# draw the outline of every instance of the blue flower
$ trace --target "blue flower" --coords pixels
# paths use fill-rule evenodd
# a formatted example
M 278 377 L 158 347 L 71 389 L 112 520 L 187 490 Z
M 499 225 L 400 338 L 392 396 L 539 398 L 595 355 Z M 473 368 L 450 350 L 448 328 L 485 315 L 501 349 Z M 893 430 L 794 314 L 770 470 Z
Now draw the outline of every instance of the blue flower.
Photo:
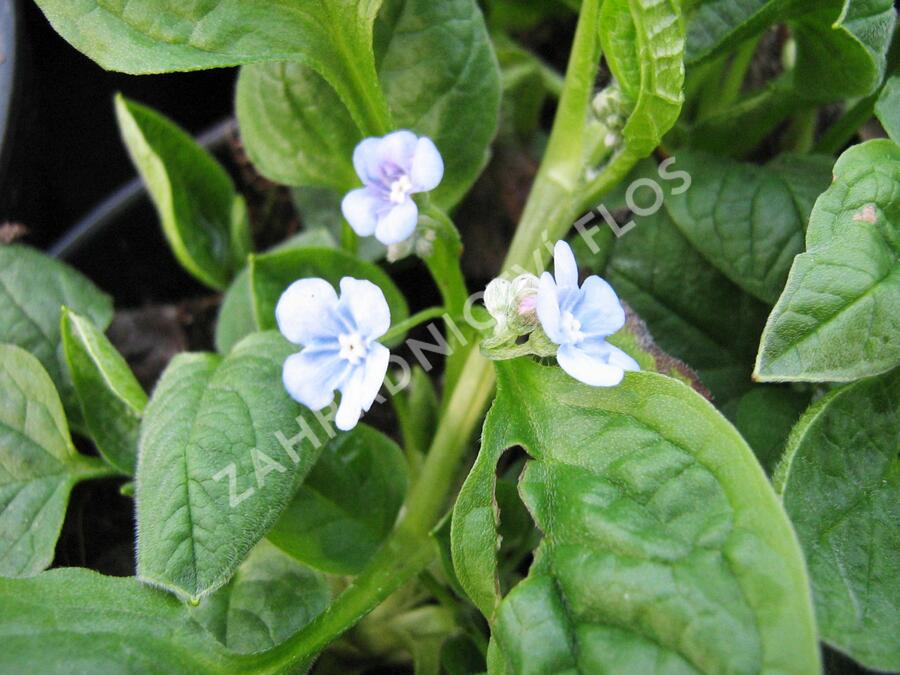
M 418 137 L 410 131 L 400 130 L 380 138 L 374 137 L 363 140 L 356 147 L 353 154 L 354 169 L 366 187 L 351 190 L 342 201 L 343 215 L 356 233 L 363 237 L 373 235 L 385 245 L 396 244 L 409 238 L 414 231 L 418 220 L 418 208 L 411 194 L 433 190 L 442 180 L 444 169 L 442 157 L 433 142 L 428 137 Z
M 389 360 L 389 350 L 377 341 L 390 327 L 390 310 L 381 289 L 370 281 L 344 277 L 340 282 L 340 299 L 329 282 L 319 278 L 309 278 L 296 281 L 280 296 L 276 309 L 276 318 L 280 332 L 291 342 L 303 346 L 301 351 L 288 357 L 283 367 L 283 383 L 292 398 L 313 410 L 319 410 L 333 403 L 335 389 L 342 395 L 335 419 L 336 426 L 345 432 L 356 425 L 363 411 L 369 410 L 384 380 Z
M 572 377 L 591 386 L 614 386 L 620 383 L 626 370 L 640 370 L 638 363 L 621 350 L 609 344 L 605 338 L 619 331 L 625 325 L 625 313 L 615 292 L 609 284 L 598 276 L 589 276 L 579 288 L 577 266 L 571 249 L 567 243 L 559 241 L 554 248 L 555 278 L 546 271 L 541 277 L 537 298 L 537 314 L 545 334 L 559 347 L 557 358 L 560 366 Z

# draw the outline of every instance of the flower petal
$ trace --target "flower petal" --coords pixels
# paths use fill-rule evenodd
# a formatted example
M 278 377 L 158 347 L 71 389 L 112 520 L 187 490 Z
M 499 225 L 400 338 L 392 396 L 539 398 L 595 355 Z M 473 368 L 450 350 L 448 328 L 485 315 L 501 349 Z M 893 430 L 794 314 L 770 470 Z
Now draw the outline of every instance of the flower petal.
M 370 236 L 374 233 L 378 220 L 379 208 L 383 206 L 384 200 L 368 188 L 358 188 L 347 193 L 344 197 L 341 204 L 342 214 L 355 232 L 361 236 Z
M 378 180 L 378 168 L 380 161 L 380 155 L 379 151 L 381 139 L 376 137 L 371 137 L 365 139 L 358 143 L 353 152 L 353 163 L 355 171 L 363 183 L 367 184 Z
M 624 377 L 624 368 L 609 364 L 607 360 L 608 356 L 598 352 L 590 353 L 579 346 L 569 344 L 561 346 L 557 355 L 558 362 L 564 371 L 574 378 L 588 385 L 608 387 L 618 385 Z
M 637 361 L 622 350 L 609 344 L 610 352 L 608 362 L 610 365 L 619 367 L 626 371 L 640 371 L 641 369 Z
M 438 186 L 442 179 L 444 171 L 444 164 L 440 153 L 432 140 L 426 137 L 420 137 L 417 142 L 412 159 L 410 177 L 415 192 L 423 192 L 432 190 Z
M 335 418 L 336 427 L 343 431 L 348 431 L 354 428 L 358 422 L 363 410 L 365 369 L 363 366 L 358 366 L 352 370 L 350 378 L 346 381 L 341 389 L 341 400 Z
M 341 297 L 339 303 L 348 310 L 354 321 L 357 329 L 363 337 L 372 340 L 379 338 L 389 329 L 391 320 L 389 307 L 382 290 L 377 285 L 370 281 L 345 277 L 340 280 Z
M 561 316 L 557 285 L 550 273 L 546 272 L 541 275 L 539 284 L 536 305 L 538 318 L 545 333 L 555 344 L 562 344 L 565 340 L 560 324 Z
M 334 288 L 322 278 L 307 278 L 296 281 L 289 286 L 280 297 L 275 310 L 276 321 L 280 331 L 290 342 L 297 344 L 308 344 L 318 339 L 335 338 L 344 329 L 337 314 L 338 298 Z
M 330 404 L 334 398 L 334 391 L 341 386 L 349 373 L 349 365 L 346 360 L 339 358 L 337 349 L 315 348 L 305 349 L 288 357 L 283 365 L 283 383 L 290 396 L 295 400 L 313 410 L 319 410 Z
M 378 150 L 380 164 L 383 169 L 385 164 L 393 165 L 408 174 L 411 168 L 413 156 L 415 152 L 418 139 L 414 133 L 408 130 L 400 130 L 388 134 L 381 138 Z
M 407 200 L 393 207 L 379 219 L 375 232 L 376 239 L 386 245 L 402 242 L 411 236 L 415 230 L 418 220 L 418 207 L 412 199 Z
M 389 364 L 390 352 L 386 347 L 377 342 L 370 345 L 365 365 L 365 374 L 361 389 L 361 399 L 363 410 L 368 411 L 371 407 L 384 381 Z
M 557 285 L 561 288 L 578 288 L 578 270 L 574 255 L 568 243 L 563 240 L 559 240 L 554 247 L 554 264 L 555 278 Z
M 624 326 L 626 318 L 624 310 L 618 297 L 612 287 L 604 280 L 597 276 L 593 275 L 587 278 L 581 288 L 582 295 L 575 310 L 576 317 L 581 323 L 581 331 L 587 336 L 600 336 L 604 337 L 614 334 Z

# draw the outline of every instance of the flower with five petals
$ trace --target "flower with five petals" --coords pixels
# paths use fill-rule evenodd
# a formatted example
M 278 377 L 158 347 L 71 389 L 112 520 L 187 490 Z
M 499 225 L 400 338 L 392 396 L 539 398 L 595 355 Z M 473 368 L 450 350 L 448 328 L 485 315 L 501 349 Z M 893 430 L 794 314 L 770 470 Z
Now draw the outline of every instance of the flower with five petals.
M 621 350 L 609 344 L 605 338 L 620 330 L 625 325 L 625 312 L 615 292 L 609 284 L 598 276 L 590 276 L 579 287 L 577 265 L 571 249 L 565 241 L 558 241 L 554 249 L 555 277 L 546 271 L 541 278 L 537 298 L 537 312 L 542 328 L 551 341 L 558 345 L 557 362 L 572 377 L 591 386 L 614 386 L 620 383 L 626 371 L 640 370 L 636 361 Z
M 374 236 L 384 245 L 393 245 L 408 239 L 414 233 L 418 220 L 418 208 L 411 195 L 432 190 L 441 182 L 444 170 L 443 160 L 434 143 L 428 137 L 418 137 L 409 130 L 400 130 L 381 137 L 371 137 L 363 140 L 356 147 L 353 154 L 353 163 L 356 173 L 365 185 L 346 194 L 341 206 L 344 217 L 359 236 Z
M 382 290 L 370 281 L 345 277 L 340 280 L 340 299 L 331 284 L 320 278 L 308 278 L 295 281 L 281 296 L 276 307 L 276 319 L 280 332 L 291 342 L 303 346 L 301 351 L 288 357 L 283 368 L 283 384 L 293 399 L 313 410 L 319 410 L 333 403 L 335 389 L 342 393 L 335 420 L 336 427 L 345 431 L 354 428 L 363 412 L 370 409 L 384 380 L 389 362 L 389 350 L 377 341 L 390 327 L 390 311 Z

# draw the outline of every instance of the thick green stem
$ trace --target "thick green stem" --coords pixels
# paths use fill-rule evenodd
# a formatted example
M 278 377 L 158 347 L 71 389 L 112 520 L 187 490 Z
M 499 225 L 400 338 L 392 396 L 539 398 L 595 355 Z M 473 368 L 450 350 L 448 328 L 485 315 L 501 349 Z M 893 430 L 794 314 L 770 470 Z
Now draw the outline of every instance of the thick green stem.
M 429 534 L 444 511 L 470 440 L 490 400 L 495 380 L 492 364 L 475 349 L 470 349 L 455 385 L 449 390 L 444 412 L 419 477 L 409 493 L 400 522 L 384 546 L 355 581 L 320 617 L 273 650 L 250 658 L 254 666 L 279 672 L 306 662 L 398 588 L 424 569 L 435 553 Z M 504 266 L 505 272 L 532 264 L 544 266 L 550 255 L 543 242 L 561 238 L 571 225 L 578 206 L 583 164 L 583 139 L 589 101 L 600 57 L 597 24 L 600 2 L 585 2 L 581 11 L 563 91 L 546 153 Z M 428 264 L 452 314 L 466 302 L 465 284 L 458 265 L 447 265 L 447 258 L 436 258 Z

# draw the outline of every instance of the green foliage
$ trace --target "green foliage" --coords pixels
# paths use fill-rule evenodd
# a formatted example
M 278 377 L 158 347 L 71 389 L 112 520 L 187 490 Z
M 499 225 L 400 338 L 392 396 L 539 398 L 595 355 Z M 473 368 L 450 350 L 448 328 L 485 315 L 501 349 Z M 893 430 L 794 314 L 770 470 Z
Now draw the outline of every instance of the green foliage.
M 645 0 L 608 0 L 602 4 L 600 19 L 600 37 L 604 55 L 610 68 L 633 107 L 623 130 L 626 149 L 639 159 L 651 153 L 678 118 L 683 100 L 685 32 L 680 3 L 676 0 L 649 2 Z
M 136 463 L 139 428 L 147 396 L 125 361 L 102 332 L 86 318 L 64 308 L 60 327 L 66 360 L 87 428 L 101 455 L 110 465 L 127 475 L 133 475 Z
M 670 379 L 651 373 L 632 373 L 615 389 L 592 388 L 576 384 L 561 371 L 520 360 L 497 364 L 499 394 L 485 425 L 482 450 L 458 498 L 453 521 L 453 556 L 458 576 L 470 596 L 492 622 L 497 672 L 563 672 L 567 670 L 634 672 L 657 668 L 667 672 L 813 672 L 819 668 L 816 635 L 803 560 L 790 525 L 756 460 L 739 435 L 702 397 Z M 500 599 L 496 586 L 497 516 L 494 505 L 495 466 L 502 452 L 519 444 L 532 456 L 520 479 L 519 491 L 544 536 L 527 578 Z
M 453 0 L 437 3 L 426 0 L 388 0 L 375 23 L 375 53 L 378 75 L 394 129 L 407 128 L 433 139 L 443 156 L 446 170 L 441 184 L 430 197 L 446 208 L 458 202 L 487 161 L 487 148 L 497 128 L 500 96 L 500 80 L 494 52 L 475 0 Z M 237 110 L 247 149 L 256 166 L 269 177 L 291 185 L 325 186 L 344 192 L 359 184 L 351 163 L 353 146 L 363 137 L 376 132 L 357 125 L 333 89 L 307 64 L 268 63 L 243 68 L 238 83 Z
M 136 482 L 138 578 L 168 589 L 187 599 L 203 597 L 225 584 L 248 553 L 274 523 L 317 458 L 322 443 L 314 433 L 295 445 L 287 442 L 300 432 L 300 419 L 325 438 L 314 416 L 293 402 L 280 382 L 283 360 L 296 349 L 276 333 L 256 333 L 235 346 L 227 357 L 200 353 L 177 355 L 167 368 L 146 409 L 141 434 Z
M 74 448 L 59 397 L 47 373 L 36 358 L 16 346 L 0 343 L 0 576 L 25 577 L 37 574 L 51 563 L 71 490 L 78 481 L 107 473 L 97 461 L 80 455 Z
M 900 670 L 900 642 L 895 627 L 900 605 L 900 563 L 897 556 L 900 545 L 897 523 L 900 518 L 900 460 L 896 449 L 900 432 L 900 370 L 862 381 L 837 389 L 813 406 L 796 426 L 776 483 L 803 546 L 813 587 L 819 629 L 823 639 L 872 670 L 887 671 Z
M 60 339 L 60 312 L 63 305 L 91 320 L 99 329 L 105 329 L 112 319 L 113 311 L 111 298 L 97 289 L 89 280 L 73 269 L 28 247 L 19 245 L 8 246 L 0 245 L 0 343 L 14 344 L 29 352 L 39 360 L 59 390 L 70 420 L 74 426 L 81 426 L 80 409 L 66 367 Z
M 701 153 L 678 153 L 676 168 L 690 174 L 692 181 L 690 190 L 666 198 L 665 206 L 677 227 L 693 246 L 723 274 L 748 293 L 771 305 L 776 302 L 784 286 L 794 256 L 802 251 L 806 224 L 815 201 L 831 182 L 831 157 L 783 155 L 763 167 Z
M 890 138 L 896 143 L 900 144 L 900 75 L 895 74 L 887 80 L 875 106 L 875 113 Z
M 197 607 L 191 609 L 192 616 L 225 646 L 238 653 L 252 653 L 264 651 L 279 644 L 322 612 L 329 603 L 331 592 L 324 576 L 299 564 L 264 540 L 254 548 L 227 585 L 202 600 Z
M 176 257 L 185 269 L 202 282 L 213 288 L 223 289 L 249 252 L 251 245 L 243 200 L 236 193 L 231 179 L 222 167 L 186 133 L 160 114 L 119 95 L 116 99 L 116 112 L 123 139 L 135 164 L 142 176 L 159 214 L 163 230 Z
M 806 252 L 795 258 L 785 289 L 766 325 L 757 359 L 755 377 L 763 381 L 846 381 L 887 371 L 900 363 L 900 343 L 895 339 L 900 331 L 900 229 L 900 214 L 897 209 L 900 192 L 900 147 L 889 140 L 875 140 L 852 148 L 841 156 L 834 168 L 835 181 L 816 203 L 806 235 Z
M 241 665 L 196 622 L 192 620 L 183 605 L 170 595 L 142 584 L 132 578 L 107 577 L 86 569 L 66 568 L 48 571 L 33 579 L 21 580 L 0 579 L 0 634 L 4 647 L 0 652 L 0 669 L 4 672 L 31 672 L 62 673 L 77 670 L 88 673 L 200 672 L 205 673 L 233 673 Z
M 282 515 L 267 535 L 270 541 L 298 560 L 316 569 L 335 574 L 356 574 L 363 568 L 391 531 L 406 493 L 407 484 L 406 465 L 401 451 L 393 441 L 365 425 L 359 425 L 351 432 L 337 435 L 326 444 L 318 460 Z

